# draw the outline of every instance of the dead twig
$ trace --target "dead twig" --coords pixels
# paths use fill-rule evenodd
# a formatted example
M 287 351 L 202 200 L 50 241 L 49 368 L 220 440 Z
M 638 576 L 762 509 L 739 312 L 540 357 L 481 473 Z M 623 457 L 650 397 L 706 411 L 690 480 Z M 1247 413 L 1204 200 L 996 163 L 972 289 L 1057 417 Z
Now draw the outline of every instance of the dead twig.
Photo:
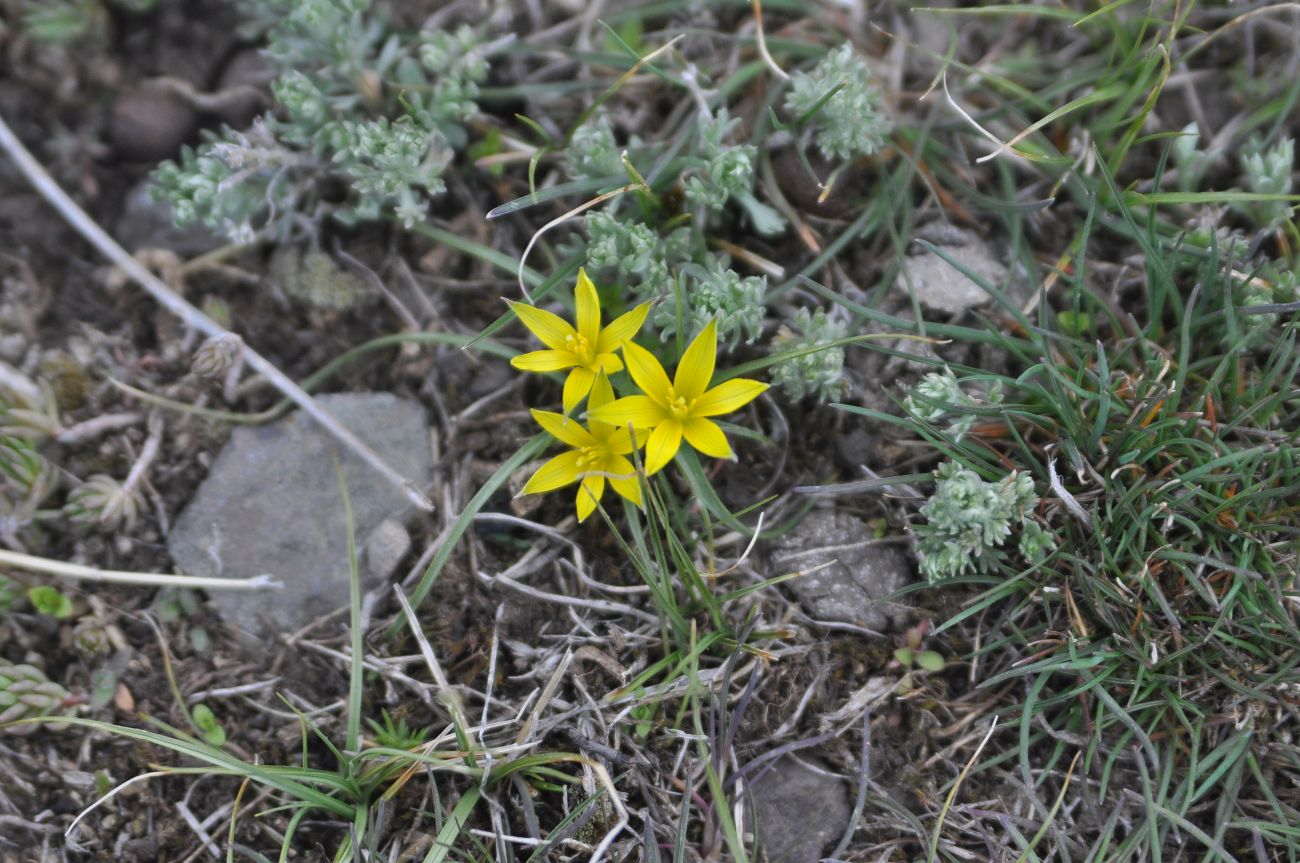
M 0 566 L 7 566 L 32 572 L 83 580 L 151 587 L 176 587 L 196 589 L 259 590 L 280 588 L 281 584 L 269 575 L 260 575 L 247 579 L 203 577 L 173 574 L 142 573 L 101 569 L 0 549 Z

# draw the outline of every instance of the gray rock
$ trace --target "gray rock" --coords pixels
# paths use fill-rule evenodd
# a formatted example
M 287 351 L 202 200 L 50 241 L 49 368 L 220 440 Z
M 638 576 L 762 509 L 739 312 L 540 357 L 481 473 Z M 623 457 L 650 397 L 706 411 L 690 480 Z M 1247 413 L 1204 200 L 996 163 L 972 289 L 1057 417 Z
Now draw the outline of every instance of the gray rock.
M 405 526 L 398 519 L 386 518 L 371 531 L 364 544 L 364 561 L 367 574 L 372 581 L 380 582 L 393 573 L 412 547 L 412 540 Z
M 906 295 L 909 282 L 920 303 L 928 309 L 948 313 L 959 313 L 988 301 L 990 297 L 981 287 L 952 265 L 937 255 L 926 251 L 905 261 L 905 273 L 900 273 L 897 280 L 898 290 Z M 1001 287 L 1006 277 L 1006 270 L 996 258 L 992 250 L 979 238 L 964 232 L 954 230 L 932 240 L 953 260 L 995 288 Z
M 782 573 L 796 570 L 806 572 L 831 561 L 837 561 L 826 567 L 786 582 L 807 614 L 816 619 L 854 624 L 878 631 L 887 631 L 907 615 L 909 606 L 881 600 L 913 581 L 909 559 L 896 545 L 872 542 L 870 527 L 860 519 L 835 510 L 819 510 L 811 513 L 777 546 L 772 555 L 774 572 Z
M 851 808 L 847 784 L 840 778 L 813 768 L 791 756 L 784 756 L 750 785 L 759 839 L 770 863 L 817 863 L 842 837 L 850 822 Z
M 366 546 L 368 571 L 375 572 L 370 549 L 389 568 L 400 560 L 392 530 L 378 526 L 409 511 L 405 495 L 340 447 L 308 417 L 300 413 L 268 426 L 237 428 L 168 537 L 169 551 L 180 570 L 193 575 L 244 578 L 268 572 L 283 582 L 286 589 L 274 592 L 211 591 L 211 604 L 228 624 L 250 636 L 264 638 L 279 632 L 290 632 L 349 602 L 349 576 L 346 524 L 334 454 L 342 464 L 357 536 Z M 318 397 L 321 405 L 370 446 L 398 472 L 423 486 L 433 472 L 427 420 L 420 404 L 387 394 L 344 394 Z

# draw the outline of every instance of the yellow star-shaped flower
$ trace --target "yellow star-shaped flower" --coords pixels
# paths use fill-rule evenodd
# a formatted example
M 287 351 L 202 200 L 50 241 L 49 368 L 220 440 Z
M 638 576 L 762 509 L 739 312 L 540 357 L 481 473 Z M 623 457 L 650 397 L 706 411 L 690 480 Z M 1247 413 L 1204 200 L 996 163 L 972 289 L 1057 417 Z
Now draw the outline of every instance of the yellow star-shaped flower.
M 652 430 L 646 443 L 645 467 L 647 475 L 655 474 L 671 461 L 680 447 L 683 438 L 698 451 L 715 458 L 733 458 L 733 453 L 721 428 L 709 418 L 733 412 L 754 399 L 768 388 L 768 384 L 746 379 L 731 379 L 709 389 L 708 385 L 714 374 L 717 346 L 715 321 L 711 321 L 686 349 L 671 383 L 661 364 L 649 351 L 629 341 L 624 343 L 623 352 L 630 375 L 644 394 L 625 397 L 600 407 L 592 406 L 588 413 L 589 419 L 624 427 Z
M 626 427 L 619 427 L 595 420 L 590 420 L 590 429 L 583 428 L 576 419 L 551 412 L 533 409 L 531 414 L 542 428 L 572 449 L 549 460 L 528 480 L 521 493 L 527 494 L 547 492 L 580 481 L 576 502 L 578 521 L 584 521 L 594 510 L 603 493 L 607 479 L 617 493 L 638 507 L 642 505 L 641 490 L 633 464 L 626 456 L 642 444 L 647 436 L 647 432 L 637 432 L 635 438 Z M 594 409 L 613 402 L 613 390 L 603 370 L 597 376 L 591 388 L 589 406 Z
M 620 371 L 624 365 L 614 352 L 639 331 L 649 311 L 650 303 L 645 303 L 619 317 L 602 330 L 600 305 L 596 289 L 584 270 L 580 270 L 575 290 L 576 328 L 554 314 L 524 303 L 510 302 L 510 306 L 527 328 L 545 344 L 548 349 L 523 354 L 512 359 L 511 365 L 523 371 L 548 372 L 572 369 L 565 382 L 562 399 L 564 414 L 570 414 L 591 390 L 599 372 L 610 374 Z

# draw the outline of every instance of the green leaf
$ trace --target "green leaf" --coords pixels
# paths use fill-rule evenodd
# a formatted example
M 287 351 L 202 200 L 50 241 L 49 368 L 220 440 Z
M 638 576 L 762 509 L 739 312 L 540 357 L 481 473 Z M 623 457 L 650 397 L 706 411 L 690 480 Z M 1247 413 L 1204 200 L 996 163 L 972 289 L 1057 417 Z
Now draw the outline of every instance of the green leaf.
M 443 863 L 452 851 L 461 846 L 461 834 L 482 794 L 478 787 L 471 786 L 461 798 L 439 830 L 436 840 L 423 859 L 423 863 Z
M 47 585 L 42 585 L 27 589 L 27 598 L 38 613 L 54 617 L 58 619 L 66 619 L 72 615 L 73 609 L 71 600 L 55 588 Z
M 226 733 L 220 723 L 207 705 L 200 703 L 192 709 L 191 714 L 194 724 L 201 733 L 203 739 L 212 746 L 220 747 L 224 745 L 227 739 Z
M 915 662 L 921 669 L 931 672 L 937 672 L 943 670 L 946 664 L 944 658 L 936 652 L 932 651 L 923 651 L 915 654 Z
M 489 128 L 483 138 L 470 145 L 467 150 L 467 154 L 471 160 L 477 160 L 500 153 L 502 149 L 500 134 L 496 128 Z M 504 173 L 504 166 L 500 164 L 491 165 L 487 170 L 495 176 L 499 176 Z
M 1086 312 L 1078 312 L 1068 310 L 1057 313 L 1057 323 L 1062 333 L 1077 338 L 1085 337 L 1092 327 L 1091 315 Z
M 899 663 L 905 667 L 910 667 L 913 663 L 914 657 L 914 653 L 912 649 L 908 647 L 899 647 L 893 653 L 894 657 Z
M 736 200 L 745 210 L 755 231 L 762 236 L 775 236 L 783 233 L 786 227 L 786 221 L 776 209 L 760 201 L 751 193 L 746 192 L 737 196 Z

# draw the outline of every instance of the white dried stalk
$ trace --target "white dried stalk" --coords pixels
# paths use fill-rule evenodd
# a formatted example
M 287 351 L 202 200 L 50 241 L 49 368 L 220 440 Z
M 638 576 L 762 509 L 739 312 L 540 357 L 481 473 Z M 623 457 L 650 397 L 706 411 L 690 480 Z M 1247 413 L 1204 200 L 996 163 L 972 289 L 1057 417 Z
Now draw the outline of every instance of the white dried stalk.
M 38 193 L 50 203 L 68 223 L 103 255 L 188 326 L 210 337 L 228 336 L 228 331 L 180 296 L 127 252 L 69 197 L 12 132 L 4 119 L 0 116 L 0 145 Z M 433 504 L 414 483 L 393 469 L 369 447 L 325 410 L 305 391 L 267 359 L 246 345 L 243 352 L 247 364 L 308 414 L 342 445 L 356 453 L 366 464 L 404 492 L 410 501 L 423 510 L 432 512 Z

